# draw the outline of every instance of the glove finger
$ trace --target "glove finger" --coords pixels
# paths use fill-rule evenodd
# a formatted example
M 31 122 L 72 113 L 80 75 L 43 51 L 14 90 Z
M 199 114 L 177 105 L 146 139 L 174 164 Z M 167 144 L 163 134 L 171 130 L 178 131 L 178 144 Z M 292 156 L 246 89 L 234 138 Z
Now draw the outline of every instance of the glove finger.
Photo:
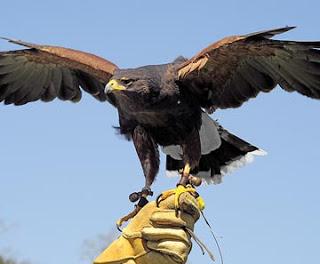
M 180 211 L 178 216 L 177 218 L 176 214 L 174 210 L 166 210 L 162 209 L 164 210 L 154 212 L 151 216 L 150 219 L 152 225 L 156 227 L 156 226 L 179 227 L 187 227 L 193 230 L 194 230 L 194 224 L 197 219 L 194 219 L 194 217 L 186 213 Z
M 164 254 L 168 255 L 176 259 L 176 263 L 185 263 L 186 260 L 191 249 L 191 244 L 180 241 L 169 240 L 165 239 L 167 240 L 157 241 L 158 242 L 152 241 L 147 241 L 147 247 L 152 250 Z
M 190 243 L 190 236 L 183 229 L 170 227 L 171 228 L 159 228 L 147 227 L 142 230 L 142 238 L 149 241 L 157 241 L 166 239 L 173 240 L 182 241 L 188 244 Z
M 175 257 L 157 252 L 153 251 L 149 251 L 149 252 L 143 255 L 136 258 L 136 263 L 141 264 L 148 264 L 152 263 L 161 264 L 176 264 L 181 263 L 181 259 L 180 258 L 178 259 Z

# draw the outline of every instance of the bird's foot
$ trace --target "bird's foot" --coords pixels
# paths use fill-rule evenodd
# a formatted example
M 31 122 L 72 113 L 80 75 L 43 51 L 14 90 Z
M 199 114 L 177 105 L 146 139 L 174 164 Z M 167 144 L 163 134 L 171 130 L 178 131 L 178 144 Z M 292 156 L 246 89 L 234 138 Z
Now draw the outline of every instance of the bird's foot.
M 116 223 L 117 228 L 121 233 L 121 227 L 123 224 L 123 223 L 128 221 L 136 215 L 148 202 L 147 197 L 153 195 L 153 193 L 149 187 L 145 187 L 139 192 L 135 192 L 130 194 L 129 196 L 129 200 L 132 202 L 138 202 L 135 206 L 133 211 L 132 211 L 118 220 Z
M 164 200 L 173 195 L 174 195 L 174 206 L 177 213 L 180 208 L 179 203 L 179 201 L 180 197 L 183 193 L 188 192 L 193 195 L 197 199 L 199 208 L 201 210 L 205 209 L 204 208 L 204 202 L 203 200 L 192 186 L 192 185 L 189 184 L 185 186 L 181 184 L 178 184 L 176 188 L 166 191 L 161 194 L 160 194 L 156 200 L 157 206 L 159 206 L 159 203 Z
M 135 205 L 134 210 L 129 213 L 121 218 L 116 222 L 117 229 L 121 232 L 122 232 L 121 227 L 123 224 L 123 223 L 128 221 L 137 215 L 140 210 L 149 202 L 146 197 L 153 194 L 151 191 L 147 193 L 147 192 L 142 191 L 138 193 L 135 194 L 140 197 L 136 200 L 136 201 L 139 199 L 139 202 Z M 129 195 L 132 196 L 133 194 Z M 149 193 L 151 192 L 152 194 Z
M 190 185 L 189 184 L 185 186 L 180 184 L 178 184 L 175 190 L 175 195 L 174 204 L 176 211 L 179 210 L 179 199 L 182 194 L 186 192 L 188 192 L 192 194 L 192 195 L 196 195 L 197 193 L 195 189 Z
M 124 223 L 128 221 L 135 216 L 136 216 L 141 209 L 137 206 L 135 206 L 134 210 L 129 213 L 126 215 L 122 217 L 116 222 L 116 226 L 119 231 L 122 232 L 121 227 L 123 224 Z
M 129 195 L 129 200 L 134 203 L 135 202 L 142 198 L 142 197 L 146 198 L 148 196 L 153 196 L 153 193 L 149 187 L 145 187 L 139 192 L 134 192 Z

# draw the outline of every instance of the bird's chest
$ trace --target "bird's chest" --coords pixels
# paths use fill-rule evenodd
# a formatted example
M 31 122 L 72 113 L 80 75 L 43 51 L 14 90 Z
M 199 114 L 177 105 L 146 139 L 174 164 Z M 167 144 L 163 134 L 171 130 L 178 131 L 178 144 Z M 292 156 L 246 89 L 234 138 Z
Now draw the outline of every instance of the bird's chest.
M 125 119 L 133 121 L 141 125 L 148 126 L 156 127 L 167 126 L 170 119 L 180 115 L 187 111 L 188 106 L 180 99 L 179 95 L 174 94 L 174 95 L 167 96 L 167 95 L 156 94 L 145 96 L 134 95 L 118 98 L 118 108 L 119 112 Z
M 134 105 L 133 103 L 127 101 L 127 103 L 122 105 L 119 109 L 120 125 L 123 131 L 132 131 L 138 125 L 143 126 L 152 136 L 156 143 L 163 145 L 180 144 L 194 129 L 198 129 L 200 125 L 200 120 L 201 110 L 199 107 L 195 107 L 187 103 L 183 98 L 176 97 L 172 97 L 154 104 L 147 103 L 139 105 L 136 100 Z

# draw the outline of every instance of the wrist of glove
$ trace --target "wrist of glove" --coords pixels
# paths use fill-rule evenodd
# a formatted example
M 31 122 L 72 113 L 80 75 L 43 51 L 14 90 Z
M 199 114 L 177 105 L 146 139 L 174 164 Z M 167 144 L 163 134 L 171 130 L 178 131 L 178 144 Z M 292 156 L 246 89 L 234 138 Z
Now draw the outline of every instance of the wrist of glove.
M 186 229 L 193 230 L 195 222 L 199 219 L 200 213 L 198 200 L 189 193 L 183 193 L 179 198 L 180 210 L 177 216 L 174 207 L 174 195 L 171 196 L 160 202 L 159 207 L 157 207 L 155 202 L 151 202 L 144 206 L 123 231 L 120 237 L 115 241 L 95 260 L 94 264 L 116 264 L 120 263 L 135 264 L 148 264 L 153 263 L 164 264 L 185 263 L 192 247 L 190 236 Z

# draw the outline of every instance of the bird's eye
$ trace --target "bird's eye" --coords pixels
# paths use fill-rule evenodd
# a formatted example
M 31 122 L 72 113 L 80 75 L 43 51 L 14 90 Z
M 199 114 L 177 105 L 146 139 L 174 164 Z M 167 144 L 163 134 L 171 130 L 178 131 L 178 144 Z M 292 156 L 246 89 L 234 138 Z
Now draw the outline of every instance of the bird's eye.
M 133 83 L 135 81 L 133 79 L 125 78 L 121 78 L 121 82 L 126 85 L 129 85 Z

